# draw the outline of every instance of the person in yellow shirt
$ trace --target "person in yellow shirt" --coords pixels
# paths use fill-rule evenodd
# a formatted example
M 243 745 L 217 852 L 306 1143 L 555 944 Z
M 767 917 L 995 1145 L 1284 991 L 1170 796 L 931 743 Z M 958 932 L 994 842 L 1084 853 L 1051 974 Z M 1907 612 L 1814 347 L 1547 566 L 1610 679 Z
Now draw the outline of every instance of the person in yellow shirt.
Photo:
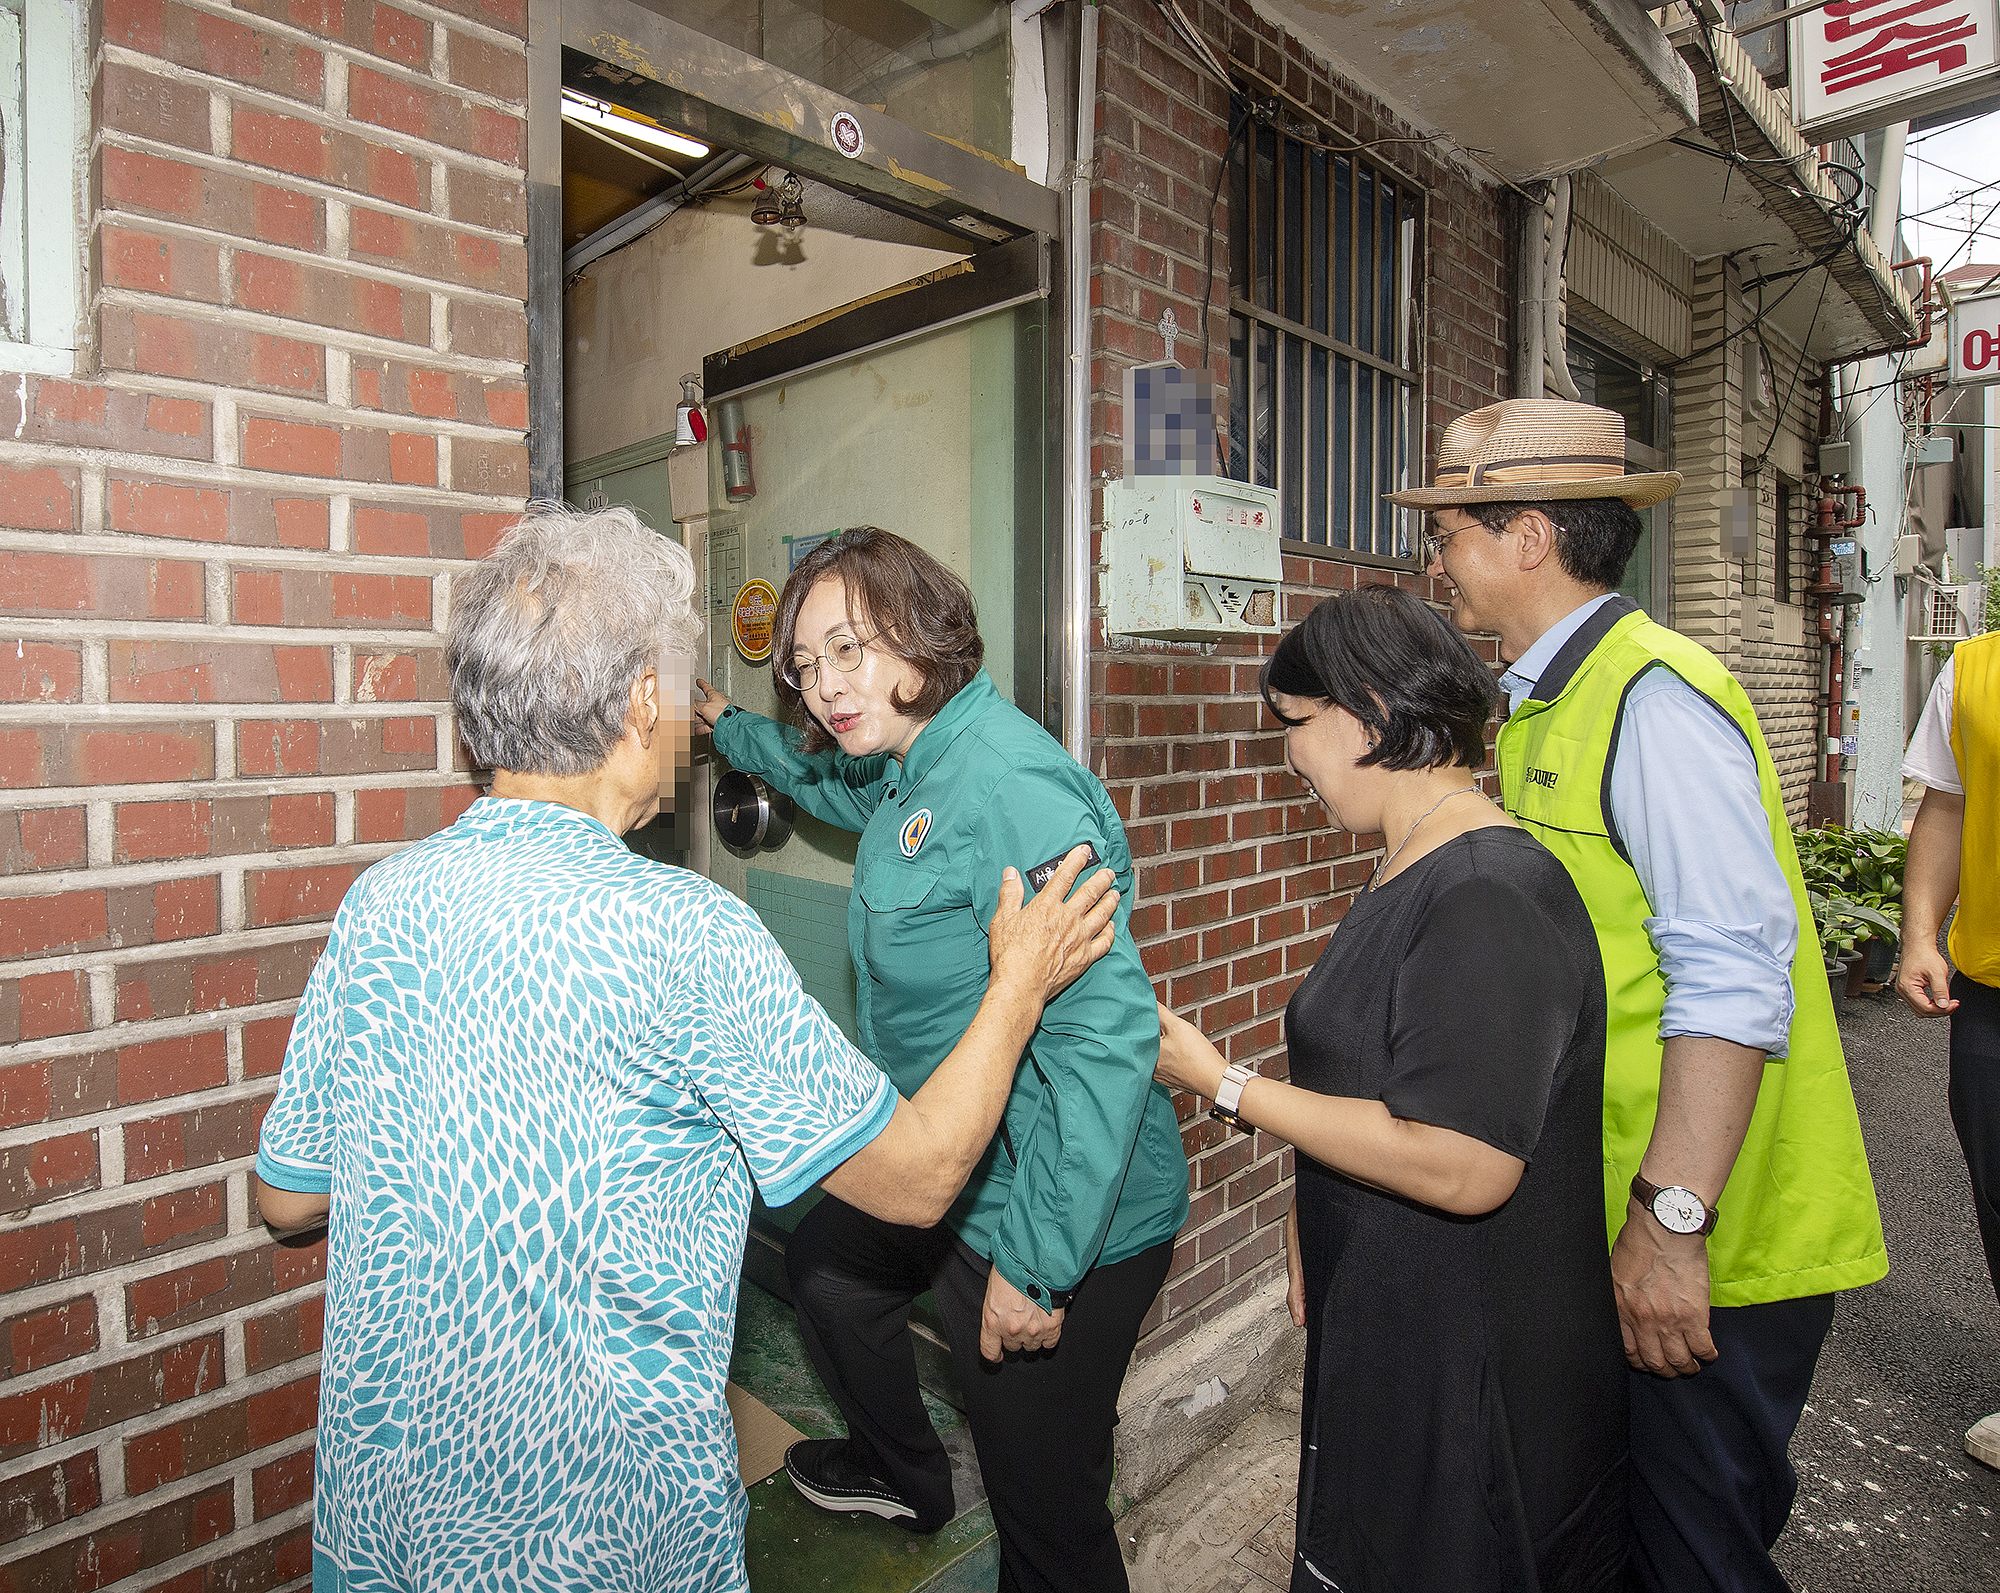
M 1961 642 L 1935 682 L 1906 755 L 1902 773 L 1927 787 L 1912 829 L 1905 873 L 1903 944 L 1897 990 L 1917 1014 L 1950 1014 L 1948 1105 L 1971 1179 L 1974 1208 L 1992 1282 L 2000 1293 L 2000 632 Z M 2000 1470 L 2000 1412 L 1978 1421 L 1964 1437 L 1967 1453 Z M 1939 928 L 1954 899 L 1959 903 L 1949 936 L 1950 963 L 1937 947 Z

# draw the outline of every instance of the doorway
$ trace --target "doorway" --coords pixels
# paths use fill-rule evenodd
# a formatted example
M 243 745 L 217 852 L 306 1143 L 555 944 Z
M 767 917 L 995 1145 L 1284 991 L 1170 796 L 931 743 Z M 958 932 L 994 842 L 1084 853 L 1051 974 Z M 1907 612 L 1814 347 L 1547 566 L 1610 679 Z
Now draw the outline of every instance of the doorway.
M 1054 194 L 1016 165 L 1022 63 L 1012 6 L 984 0 L 876 0 L 808 7 L 664 0 L 645 12 L 623 0 L 565 0 L 561 12 L 563 268 L 559 278 L 563 494 L 580 507 L 628 506 L 694 555 L 708 625 L 696 669 L 747 711 L 777 713 L 767 637 L 734 622 L 832 533 L 877 524 L 925 547 L 972 586 L 995 686 L 1044 725 L 1059 725 L 1050 594 L 1058 589 L 1062 420 Z M 727 765 L 698 737 L 685 830 L 658 823 L 629 838 L 640 851 L 699 870 L 749 903 L 787 954 L 806 988 L 853 1037 L 855 999 L 845 922 L 857 838 L 799 814 L 777 844 L 732 849 L 712 822 L 712 793 Z M 815 1513 L 783 1486 L 753 1488 L 748 1561 L 753 1584 L 914 1588 L 985 1565 L 992 1542 L 968 1441 L 962 1519 L 915 1554 L 901 1534 Z M 781 1248 L 807 1201 L 775 1213 L 758 1207 L 746 1253 L 733 1377 L 809 1435 L 839 1428 L 803 1357 L 785 1300 Z M 921 1376 L 947 1448 L 964 1437 L 946 1352 L 917 1315 Z M 706 441 L 682 442 L 674 424 L 685 395 L 699 397 Z M 843 129 L 859 141 L 855 151 L 828 142 Z
M 737 623 L 746 594 L 776 595 L 804 556 L 848 527 L 879 524 L 921 546 L 969 584 L 977 604 L 989 673 L 1000 691 L 1035 716 L 1046 702 L 1046 599 L 1052 507 L 1047 485 L 1049 326 L 1045 242 L 1031 237 L 948 267 L 822 318 L 712 354 L 703 367 L 712 425 L 706 453 L 707 511 L 700 535 L 708 608 L 707 679 L 748 711 L 780 717 L 767 636 Z M 808 991 L 853 1035 L 854 986 L 845 926 L 857 836 L 797 813 L 789 836 L 773 849 L 732 849 L 710 828 L 702 871 L 749 902 L 791 957 Z M 724 766 L 712 754 L 696 764 L 696 820 Z
M 1047 396 L 1061 390 L 1052 238 L 1060 211 L 1046 177 L 1052 126 L 1045 44 L 1067 25 L 994 0 L 646 0 L 562 0 L 543 45 L 544 111 L 560 109 L 562 491 L 579 505 L 626 504 L 694 554 L 713 620 L 726 618 L 743 583 L 763 579 L 775 592 L 814 539 L 846 525 L 880 524 L 926 547 L 973 584 L 995 684 L 1052 730 L 1061 722 L 1048 609 L 1062 571 L 1054 552 L 1062 416 Z M 699 869 L 750 899 L 752 868 L 720 845 L 709 820 L 704 759 L 686 830 L 669 846 L 657 825 L 640 848 Z M 717 685 L 755 711 L 775 709 L 768 662 L 732 647 L 729 626 L 711 623 L 704 653 Z M 765 863 L 844 892 L 852 869 L 810 824 Z M 704 449 L 676 439 L 675 417 L 686 390 L 713 430 Z M 735 490 L 723 486 L 721 422 L 725 410 L 747 472 Z
M 744 592 L 780 593 L 791 570 L 818 543 L 848 526 L 882 525 L 927 549 L 972 586 L 995 685 L 1032 716 L 1050 724 L 1056 709 L 1048 664 L 1053 465 L 1051 242 L 1034 234 L 971 255 L 935 229 L 812 182 L 792 187 L 804 226 L 760 224 L 753 212 L 783 180 L 772 166 L 748 165 L 748 180 L 689 204 L 572 278 L 566 296 L 568 499 L 581 507 L 627 506 L 694 555 L 709 622 L 697 669 L 748 711 L 778 714 L 769 655 L 738 633 L 731 619 Z M 706 873 L 753 905 L 793 959 L 809 991 L 843 1022 L 853 1011 L 852 976 L 842 947 L 855 839 L 802 815 L 782 844 L 749 855 L 732 852 L 716 834 L 709 809 L 721 768 L 698 738 L 689 813 L 634 833 L 635 849 Z M 685 386 L 701 399 L 707 441 L 679 442 L 674 424 Z

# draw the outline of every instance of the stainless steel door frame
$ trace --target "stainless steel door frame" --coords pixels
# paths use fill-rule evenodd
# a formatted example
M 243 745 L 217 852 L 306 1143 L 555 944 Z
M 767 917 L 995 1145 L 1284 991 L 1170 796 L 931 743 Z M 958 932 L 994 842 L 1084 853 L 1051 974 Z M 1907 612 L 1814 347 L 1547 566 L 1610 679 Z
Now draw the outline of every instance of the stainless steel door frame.
M 1054 235 L 1060 223 L 1056 192 L 988 157 L 946 142 L 856 101 L 627 0 L 561 0 L 562 81 L 573 88 L 668 122 L 689 135 L 745 152 L 979 241 L 997 241 L 1035 232 Z M 860 132 L 858 147 L 851 153 L 834 142 L 835 119 Z
M 1048 390 L 1061 392 L 1044 467 L 1062 532 L 1049 545 L 1042 719 L 1082 762 L 1088 760 L 1089 472 L 1089 161 L 1065 162 L 1060 189 L 1044 186 L 980 155 L 953 146 L 625 0 L 529 0 L 528 351 L 530 491 L 537 498 L 561 498 L 564 479 L 563 311 L 560 98 L 566 74 L 601 67 L 623 80 L 593 79 L 592 92 L 640 110 L 656 110 L 722 142 L 791 167 L 875 203 L 969 232 L 960 217 L 973 217 L 1006 238 L 1035 232 L 1061 240 L 1065 268 L 1049 286 L 1058 335 L 1048 340 Z M 1067 8 L 1043 31 L 1049 81 L 1078 90 L 1049 94 L 1051 144 L 1066 153 L 1087 141 L 1095 84 L 1095 12 L 1086 6 L 1080 19 Z M 861 149 L 851 157 L 831 144 L 831 119 L 843 110 L 863 130 Z

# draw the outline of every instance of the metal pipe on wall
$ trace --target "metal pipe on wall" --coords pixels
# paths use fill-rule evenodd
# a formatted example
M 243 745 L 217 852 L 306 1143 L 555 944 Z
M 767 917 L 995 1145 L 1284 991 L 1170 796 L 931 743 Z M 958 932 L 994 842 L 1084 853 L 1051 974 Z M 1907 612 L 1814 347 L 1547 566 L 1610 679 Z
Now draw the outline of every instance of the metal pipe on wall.
M 1064 229 L 1066 382 L 1065 386 L 1062 596 L 1062 741 L 1074 758 L 1088 768 L 1090 753 L 1090 525 L 1092 490 L 1090 460 L 1091 368 L 1090 351 L 1091 177 L 1094 160 L 1094 134 L 1099 16 L 1095 3 L 1080 4 L 1074 156 L 1065 181 Z
M 1542 278 L 1542 308 L 1545 319 L 1543 343 L 1548 371 L 1546 380 L 1561 398 L 1577 402 L 1582 397 L 1568 369 L 1562 303 L 1562 279 L 1572 208 L 1572 178 L 1567 173 L 1554 180 L 1555 209 L 1545 247 Z
M 1524 196 L 1516 199 L 1519 229 L 1515 259 L 1516 304 L 1512 396 L 1519 398 L 1540 398 L 1544 396 L 1544 335 L 1547 323 L 1539 302 L 1545 247 L 1543 205 Z
M 560 501 L 564 490 L 565 434 L 563 363 L 563 281 L 560 0 L 530 0 L 527 58 L 529 96 L 526 246 L 529 282 L 527 299 L 528 345 L 526 365 L 529 411 L 529 496 Z
M 1869 233 L 1885 260 L 1894 259 L 1898 252 L 1896 242 L 1901 216 L 1901 190 L 1909 123 L 1891 124 L 1881 132 L 1879 147 L 1869 150 L 1876 196 L 1869 212 Z

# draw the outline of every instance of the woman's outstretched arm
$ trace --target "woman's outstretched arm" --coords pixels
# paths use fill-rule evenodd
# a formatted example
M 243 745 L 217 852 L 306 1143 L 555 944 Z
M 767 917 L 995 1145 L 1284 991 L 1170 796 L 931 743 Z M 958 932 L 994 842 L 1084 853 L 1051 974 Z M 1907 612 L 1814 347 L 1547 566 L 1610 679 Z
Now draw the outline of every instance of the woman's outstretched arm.
M 1245 1085 L 1237 1111 L 1245 1122 L 1291 1143 L 1313 1159 L 1356 1180 L 1456 1215 L 1475 1216 L 1491 1212 L 1510 1199 L 1525 1169 L 1526 1162 L 1467 1134 L 1392 1115 L 1381 1101 L 1323 1095 L 1259 1075 Z M 1156 1075 L 1163 1083 L 1213 1099 L 1227 1063 L 1219 1050 L 1189 1022 L 1161 1005 L 1161 1050 Z

